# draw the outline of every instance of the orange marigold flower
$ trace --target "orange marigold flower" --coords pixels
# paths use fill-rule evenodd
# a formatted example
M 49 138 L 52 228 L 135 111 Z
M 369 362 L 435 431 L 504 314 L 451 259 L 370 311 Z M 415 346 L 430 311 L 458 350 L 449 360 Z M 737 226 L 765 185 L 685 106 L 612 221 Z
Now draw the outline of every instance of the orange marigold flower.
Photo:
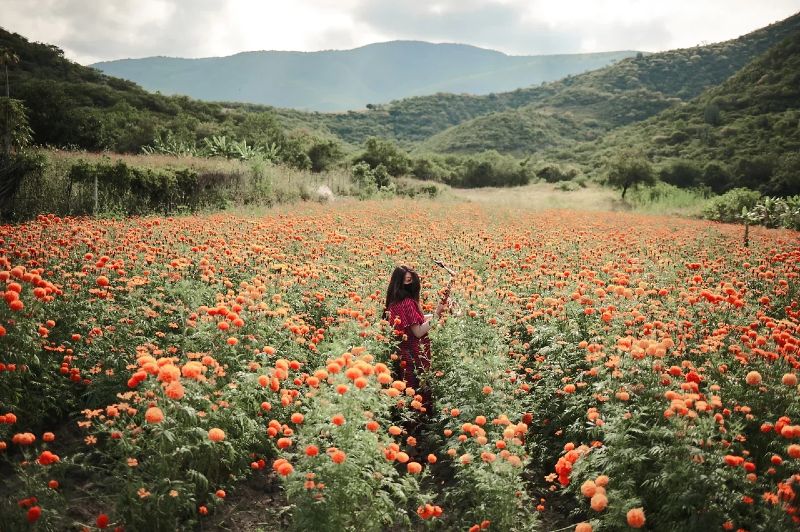
M 790 444 L 787 449 L 787 453 L 791 458 L 796 459 L 800 458 L 800 445 L 796 444 Z
M 345 422 L 345 417 L 341 414 L 337 414 L 332 417 L 332 423 L 337 426 L 342 426 Z
M 586 480 L 581 486 L 581 493 L 586 497 L 590 498 L 594 496 L 596 491 L 596 483 L 591 480 Z
M 210 440 L 216 442 L 220 442 L 225 439 L 225 435 L 224 431 L 218 428 L 213 428 L 208 431 L 208 436 Z
M 604 510 L 607 506 L 608 502 L 606 495 L 600 493 L 596 493 L 590 500 L 590 505 L 592 509 L 599 512 Z
M 319 452 L 319 448 L 315 445 L 308 445 L 305 449 L 305 454 L 310 457 L 318 456 Z
M 748 385 L 755 386 L 761 384 L 762 380 L 762 377 L 760 373 L 756 371 L 750 371 L 746 376 L 745 380 Z
M 413 474 L 417 474 L 421 472 L 422 470 L 422 465 L 417 462 L 412 461 L 407 463 L 407 469 L 408 473 Z
M 343 463 L 346 459 L 346 455 L 343 451 L 339 450 L 337 450 L 332 453 L 331 454 L 331 459 L 334 463 L 339 464 Z
M 634 508 L 628 511 L 626 516 L 628 525 L 634 528 L 641 528 L 644 524 L 646 520 L 643 508 L 639 507 L 640 508 Z
M 177 380 L 172 380 L 167 386 L 165 390 L 166 395 L 170 398 L 176 400 L 183 398 L 185 394 L 185 390 L 182 384 Z
M 575 532 L 592 532 L 593 529 L 591 524 L 587 522 L 582 522 L 577 524 L 575 528 Z
M 304 419 L 304 415 L 296 412 L 291 415 L 291 421 L 296 424 L 300 424 L 303 423 Z
M 145 420 L 149 423 L 155 424 L 163 421 L 164 415 L 160 408 L 156 407 L 151 407 L 146 410 L 145 416 Z

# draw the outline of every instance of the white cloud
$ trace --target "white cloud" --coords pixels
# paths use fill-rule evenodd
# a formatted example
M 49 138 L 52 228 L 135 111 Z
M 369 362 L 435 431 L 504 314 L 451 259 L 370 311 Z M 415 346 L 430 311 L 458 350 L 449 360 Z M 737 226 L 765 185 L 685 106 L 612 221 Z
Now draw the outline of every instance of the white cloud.
M 343 49 L 391 39 L 415 39 L 439 42 L 461 42 L 518 54 L 585 52 L 627 49 L 655 51 L 731 39 L 800 11 L 800 0 L 774 0 L 766 3 L 749 0 L 671 0 L 663 3 L 646 0 L 198 0 L 3 0 L 3 19 L 0 24 L 31 39 L 61 46 L 68 57 L 85 64 L 101 60 L 158 55 L 189 57 L 220 56 L 250 50 L 296 50 Z

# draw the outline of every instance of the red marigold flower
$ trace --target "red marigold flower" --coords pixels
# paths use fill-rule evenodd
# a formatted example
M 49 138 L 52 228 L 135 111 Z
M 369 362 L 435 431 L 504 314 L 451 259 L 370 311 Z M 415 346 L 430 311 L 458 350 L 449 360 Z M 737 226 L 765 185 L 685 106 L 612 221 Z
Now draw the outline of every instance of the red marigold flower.
M 33 506 L 28 510 L 26 518 L 29 523 L 34 523 L 40 518 L 42 510 L 39 506 Z
M 44 450 L 40 455 L 37 460 L 39 464 L 44 465 L 50 465 L 56 463 L 60 461 L 60 457 L 54 454 L 48 450 Z

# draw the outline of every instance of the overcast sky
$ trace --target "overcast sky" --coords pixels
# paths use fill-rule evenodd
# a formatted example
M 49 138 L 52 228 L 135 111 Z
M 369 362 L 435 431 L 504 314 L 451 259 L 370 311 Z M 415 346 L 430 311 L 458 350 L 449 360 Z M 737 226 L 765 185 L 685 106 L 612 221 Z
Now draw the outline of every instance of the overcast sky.
M 800 0 L 356 0 L 0 0 L 0 26 L 34 40 L 62 47 L 69 58 L 83 64 L 113 59 L 159 55 L 186 57 L 223 56 L 249 50 L 298 50 L 347 49 L 375 42 L 402 39 L 465 43 L 515 54 L 575 53 L 620 50 L 659 51 L 734 38 L 800 11 Z

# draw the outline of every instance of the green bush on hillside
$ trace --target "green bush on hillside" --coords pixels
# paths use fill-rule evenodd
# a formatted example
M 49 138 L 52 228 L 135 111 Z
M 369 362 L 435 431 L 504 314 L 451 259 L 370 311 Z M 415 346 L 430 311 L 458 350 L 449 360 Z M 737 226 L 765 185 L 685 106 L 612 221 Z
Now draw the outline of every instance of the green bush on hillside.
M 711 220 L 729 223 L 741 222 L 743 209 L 748 211 L 756 206 L 761 197 L 760 192 L 745 188 L 735 188 L 720 196 L 711 199 L 703 210 L 703 217 Z
M 369 167 L 374 169 L 382 165 L 388 173 L 395 177 L 407 174 L 411 169 L 411 160 L 407 153 L 390 140 L 372 137 L 365 142 L 365 147 L 364 151 L 354 159 L 354 163 L 365 162 Z

